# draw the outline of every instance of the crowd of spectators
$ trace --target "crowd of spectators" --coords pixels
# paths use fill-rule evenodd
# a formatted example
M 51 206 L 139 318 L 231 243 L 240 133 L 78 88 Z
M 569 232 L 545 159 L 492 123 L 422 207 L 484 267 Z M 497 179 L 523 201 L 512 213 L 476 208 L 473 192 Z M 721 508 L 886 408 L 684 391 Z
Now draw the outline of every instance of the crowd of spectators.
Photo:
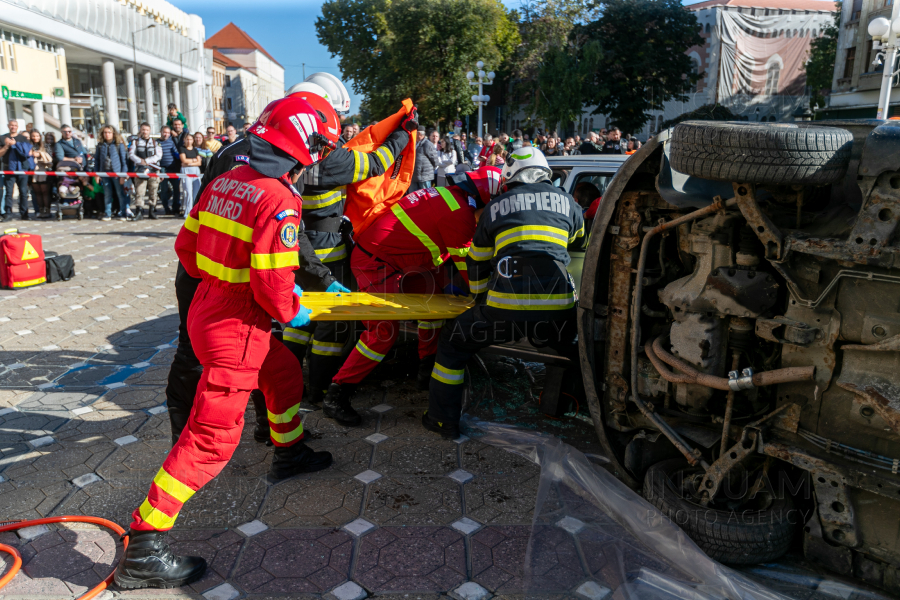
M 116 218 L 122 220 L 140 220 L 146 216 L 157 219 L 157 206 L 161 203 L 164 214 L 183 216 L 192 209 L 201 178 L 113 177 L 78 177 L 75 172 L 156 173 L 178 173 L 201 176 L 210 159 L 222 147 L 240 139 L 236 127 L 229 125 L 222 140 L 216 139 L 215 128 L 209 127 L 203 132 L 190 133 L 183 115 L 174 104 L 169 104 L 166 124 L 154 135 L 149 123 L 141 123 L 138 134 L 125 139 L 115 127 L 106 124 L 98 131 L 96 148 L 89 154 L 83 143 L 75 136 L 70 125 L 61 125 L 59 141 L 51 131 L 43 134 L 29 124 L 25 132 L 20 131 L 19 122 L 12 118 L 8 123 L 8 132 L 0 136 L 0 171 L 35 171 L 34 175 L 0 175 L 0 218 L 5 222 L 13 219 L 13 201 L 18 192 L 19 219 L 46 219 L 54 216 L 51 210 L 54 199 L 64 206 L 75 206 L 82 202 L 84 215 L 106 221 Z M 74 175 L 41 175 L 41 171 L 68 171 Z
M 516 128 L 512 134 L 502 133 L 495 137 L 489 134 L 483 136 L 469 135 L 465 132 L 440 134 L 436 129 L 428 130 L 420 126 L 417 139 L 416 161 L 411 191 L 428 187 L 445 185 L 447 176 L 454 173 L 476 168 L 483 165 L 502 166 L 509 154 L 525 145 L 537 147 L 547 156 L 565 156 L 599 154 L 631 154 L 641 147 L 641 142 L 631 136 L 623 136 L 621 130 L 615 127 L 589 133 L 583 140 L 579 134 L 564 139 L 555 132 L 545 133 L 538 128 L 533 138 Z
M 227 126 L 223 140 L 217 139 L 214 128 L 208 127 L 205 132 L 190 133 L 184 116 L 175 104 L 168 104 L 166 123 L 155 136 L 149 123 L 141 123 L 138 134 L 125 140 L 115 127 L 106 124 L 99 130 L 96 149 L 90 156 L 81 141 L 75 137 L 71 126 L 63 124 L 59 141 L 51 131 L 44 134 L 28 126 L 28 131 L 20 132 L 18 120 L 9 120 L 7 133 L 0 136 L 0 170 L 19 171 L 80 171 L 182 174 L 200 176 L 215 153 L 242 137 L 233 125 Z M 165 215 L 183 216 L 191 211 L 201 178 L 103 177 L 35 175 L 0 175 L 0 215 L 5 222 L 13 219 L 13 198 L 18 191 L 19 218 L 51 218 L 54 197 L 64 204 L 84 203 L 84 214 L 103 220 L 141 220 L 145 215 L 155 220 L 159 203 Z M 415 168 L 411 190 L 446 185 L 448 176 L 484 165 L 502 166 L 509 154 L 525 145 L 538 146 L 546 156 L 564 156 L 596 154 L 632 154 L 642 144 L 631 136 L 623 136 L 617 127 L 588 133 L 584 138 L 579 135 L 564 138 L 554 131 L 535 130 L 533 138 L 519 129 L 494 136 L 451 132 L 442 134 L 438 130 L 421 128 L 418 132 Z M 339 143 L 346 143 L 360 133 L 360 124 L 344 123 Z M 29 196 L 34 210 L 29 213 Z

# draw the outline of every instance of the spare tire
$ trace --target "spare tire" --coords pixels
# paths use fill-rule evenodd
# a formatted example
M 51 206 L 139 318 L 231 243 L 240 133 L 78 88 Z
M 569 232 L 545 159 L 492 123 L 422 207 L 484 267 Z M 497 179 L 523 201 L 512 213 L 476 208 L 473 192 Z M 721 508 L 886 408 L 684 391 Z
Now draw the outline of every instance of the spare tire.
M 849 131 L 837 128 L 817 126 L 801 127 L 791 124 L 754 124 L 731 122 L 685 121 L 675 126 L 670 138 L 670 159 L 672 167 L 678 172 L 705 179 L 733 182 L 797 185 L 826 185 L 843 178 L 850 160 L 850 153 L 853 137 Z
M 674 458 L 657 463 L 649 468 L 644 478 L 643 493 L 645 499 L 659 509 L 662 514 L 684 530 L 687 535 L 710 557 L 725 564 L 740 565 L 757 564 L 775 560 L 786 553 L 801 522 L 799 511 L 795 510 L 791 497 L 769 498 L 766 503 L 754 507 L 746 506 L 730 510 L 722 510 L 711 507 L 704 507 L 682 493 L 677 484 L 680 478 L 702 470 L 690 467 L 683 458 Z

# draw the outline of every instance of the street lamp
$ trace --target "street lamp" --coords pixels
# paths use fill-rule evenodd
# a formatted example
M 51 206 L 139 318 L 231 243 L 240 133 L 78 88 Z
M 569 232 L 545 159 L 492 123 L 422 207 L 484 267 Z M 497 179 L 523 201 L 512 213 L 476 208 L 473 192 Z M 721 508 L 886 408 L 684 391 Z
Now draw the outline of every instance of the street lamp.
M 135 34 L 156 27 L 155 23 L 151 24 L 138 30 L 132 32 L 133 60 L 133 79 L 137 80 L 136 55 L 136 51 Z M 137 106 L 137 98 L 129 99 L 130 102 L 134 102 L 135 110 Z M 134 88 L 136 91 L 137 85 L 137 81 L 134 81 Z M 139 130 L 137 131 L 133 131 L 134 134 L 138 134 Z
M 483 70 L 484 62 L 479 60 L 476 64 L 477 71 L 477 80 L 475 71 L 466 72 L 466 76 L 469 81 L 469 85 L 478 85 L 478 94 L 471 97 L 472 101 L 478 108 L 478 136 L 484 135 L 483 126 L 483 107 L 486 106 L 490 99 L 489 95 L 484 95 L 483 90 L 483 85 L 491 85 L 496 76 L 493 71 L 487 73 Z
M 875 63 L 881 62 L 883 66 L 883 72 L 876 119 L 887 119 L 889 115 L 889 109 L 891 90 L 894 84 L 893 80 L 899 71 L 895 69 L 898 46 L 898 34 L 900 34 L 900 4 L 894 3 L 890 20 L 884 17 L 879 17 L 871 21 L 868 26 L 868 33 L 873 37 L 873 50 L 879 50 L 876 56 Z

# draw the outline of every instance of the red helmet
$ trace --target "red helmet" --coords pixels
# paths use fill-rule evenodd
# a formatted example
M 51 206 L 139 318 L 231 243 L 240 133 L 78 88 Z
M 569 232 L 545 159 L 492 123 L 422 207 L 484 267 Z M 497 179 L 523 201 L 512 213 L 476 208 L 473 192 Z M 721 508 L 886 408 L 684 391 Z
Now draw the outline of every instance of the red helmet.
M 285 152 L 304 166 L 312 165 L 320 160 L 319 151 L 322 145 L 319 139 L 318 125 L 320 121 L 316 110 L 305 100 L 290 97 L 272 101 L 264 110 L 257 121 L 248 131 Z
M 487 166 L 483 166 L 474 171 L 468 171 L 464 173 L 477 190 L 481 201 L 486 204 L 495 196 L 500 192 L 500 183 L 501 169 L 497 167 Z
M 324 136 L 333 143 L 337 144 L 341 131 L 341 126 L 340 121 L 330 101 L 311 91 L 300 91 L 291 94 L 286 98 L 299 98 L 306 101 L 313 107 L 318 117 L 318 132 Z

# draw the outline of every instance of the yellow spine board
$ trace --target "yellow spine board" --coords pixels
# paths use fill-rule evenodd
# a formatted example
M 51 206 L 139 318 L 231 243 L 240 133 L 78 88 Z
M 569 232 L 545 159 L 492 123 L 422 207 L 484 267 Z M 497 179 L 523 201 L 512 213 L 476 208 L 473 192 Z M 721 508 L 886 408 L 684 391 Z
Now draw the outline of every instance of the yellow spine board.
M 410 294 L 395 294 L 389 293 L 374 295 L 366 293 L 343 293 L 339 295 L 325 292 L 305 292 L 300 299 L 301 304 L 311 310 L 311 320 L 316 321 L 394 320 L 429 320 L 452 319 L 474 305 L 473 298 L 444 295 Z

